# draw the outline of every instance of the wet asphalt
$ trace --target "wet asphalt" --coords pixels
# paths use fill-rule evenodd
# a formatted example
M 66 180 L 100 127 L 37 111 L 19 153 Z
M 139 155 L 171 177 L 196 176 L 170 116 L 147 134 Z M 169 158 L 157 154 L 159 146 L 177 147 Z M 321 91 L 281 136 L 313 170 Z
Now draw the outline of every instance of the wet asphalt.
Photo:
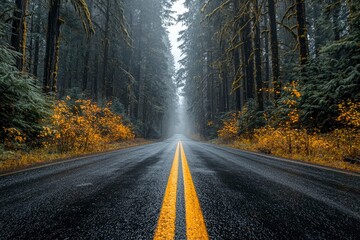
M 80 158 L 0 177 L 0 239 L 152 239 L 156 226 L 177 142 L 182 141 L 205 220 L 210 239 L 360 239 L 360 174 L 348 173 L 307 164 L 279 159 L 199 142 L 193 141 L 181 135 L 177 135 L 164 141 L 148 145 Z M 184 199 L 182 172 L 180 163 L 177 196 L 176 239 L 186 239 L 185 224 Z

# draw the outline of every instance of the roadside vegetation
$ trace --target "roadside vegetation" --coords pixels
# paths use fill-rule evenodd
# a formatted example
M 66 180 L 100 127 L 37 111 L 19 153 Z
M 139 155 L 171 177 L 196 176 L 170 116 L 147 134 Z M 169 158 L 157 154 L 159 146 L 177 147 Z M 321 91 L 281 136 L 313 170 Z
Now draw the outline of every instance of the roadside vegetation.
M 148 141 L 141 139 L 136 139 L 134 128 L 130 121 L 121 114 L 122 108 L 120 104 L 111 102 L 101 105 L 89 100 L 67 96 L 62 100 L 56 100 L 53 96 L 43 93 L 35 79 L 25 72 L 19 71 L 16 65 L 16 59 L 21 55 L 5 44 L 0 44 L 0 127 L 0 172 L 8 171 L 25 167 L 38 163 L 46 162 L 58 159 L 68 158 L 80 155 L 110 150 L 147 143 Z
M 360 104 L 360 1 L 317 1 L 313 0 L 267 1 L 250 0 L 238 1 L 186 1 L 189 11 L 182 16 L 181 20 L 188 28 L 182 32 L 182 52 L 186 57 L 178 74 L 179 80 L 184 86 L 184 93 L 190 121 L 195 122 L 191 130 L 202 138 L 228 144 L 235 147 L 290 158 L 313 162 L 339 168 L 360 171 L 360 145 L 359 140 Z
M 111 150 L 148 143 L 149 142 L 142 139 L 136 139 L 131 123 L 121 115 L 114 113 L 111 103 L 107 103 L 104 107 L 100 107 L 95 103 L 84 99 L 72 100 L 69 96 L 64 100 L 55 101 L 48 111 L 52 113 L 45 118 L 39 119 L 28 129 L 20 126 L 16 124 L 21 116 L 13 115 L 8 117 L 15 122 L 3 128 L 0 135 L 3 142 L 0 149 L 0 171 L 7 171 L 25 167 L 33 164 L 45 162 L 93 153 Z
M 258 152 L 291 159 L 304 161 L 336 168 L 360 172 L 360 102 L 343 102 L 337 105 L 336 124 L 337 127 L 326 132 L 322 132 L 318 129 L 309 129 L 302 127 L 301 116 L 296 106 L 298 101 L 288 102 L 289 106 L 292 110 L 288 112 L 286 116 L 282 116 L 271 115 L 265 112 L 262 116 L 257 118 L 246 108 L 241 112 L 236 112 L 227 114 L 222 121 L 221 128 L 217 131 L 218 137 L 215 143 L 221 144 L 240 149 Z M 262 121 L 264 124 L 260 127 L 248 127 L 255 121 Z M 300 93 L 294 88 L 293 96 L 301 97 Z
M 174 22 L 170 15 L 173 2 L 169 0 L 125 1 L 120 0 L 80 1 L 42 0 L 38 1 L 24 0 L 0 0 L 0 171 L 15 169 L 46 161 L 147 143 L 143 138 L 161 138 L 169 135 L 176 119 L 174 116 L 177 103 L 176 86 L 173 78 L 174 72 L 174 62 L 171 52 L 170 42 L 166 28 Z

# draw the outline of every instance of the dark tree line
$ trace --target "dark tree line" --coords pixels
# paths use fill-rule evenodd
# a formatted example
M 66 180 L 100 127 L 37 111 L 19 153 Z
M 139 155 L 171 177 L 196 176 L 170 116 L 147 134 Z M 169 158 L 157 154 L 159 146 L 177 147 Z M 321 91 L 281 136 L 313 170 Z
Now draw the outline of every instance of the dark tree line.
M 214 137 L 214 126 L 229 112 L 246 110 L 248 114 L 247 131 L 265 125 L 264 113 L 279 117 L 286 117 L 287 107 L 286 101 L 290 94 L 285 90 L 287 85 L 295 82 L 301 95 L 297 102 L 301 119 L 301 126 L 313 130 L 329 131 L 336 127 L 337 105 L 343 101 L 359 101 L 360 79 L 358 59 L 360 55 L 359 15 L 360 1 L 320 0 L 269 0 L 265 1 L 253 0 L 186 0 L 188 11 L 179 18 L 188 28 L 182 32 L 182 51 L 186 56 L 181 60 L 182 66 L 177 75 L 179 84 L 184 84 L 183 92 L 187 101 L 187 109 L 196 125 L 194 131 L 206 137 Z
M 171 47 L 167 32 L 166 27 L 173 22 L 171 15 L 172 0 L 135 0 L 131 1 L 121 0 L 73 0 L 69 1 L 61 0 L 0 0 L 0 16 L 4 33 L 1 39 L 1 43 L 11 45 L 11 49 L 20 54 L 16 56 L 16 67 L 25 74 L 34 77 L 45 94 L 53 98 L 60 99 L 70 95 L 74 98 L 82 98 L 91 99 L 101 104 L 112 100 L 117 112 L 125 115 L 135 124 L 137 132 L 146 137 L 158 137 L 169 134 L 170 127 L 175 120 L 174 113 L 177 102 L 176 87 L 174 83 L 174 61 L 170 51 Z

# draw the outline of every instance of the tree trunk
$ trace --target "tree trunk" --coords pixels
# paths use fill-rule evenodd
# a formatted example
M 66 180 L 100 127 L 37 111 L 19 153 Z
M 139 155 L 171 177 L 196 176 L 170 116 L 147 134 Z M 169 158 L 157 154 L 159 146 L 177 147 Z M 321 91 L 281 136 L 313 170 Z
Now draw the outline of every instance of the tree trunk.
M 108 100 L 109 96 L 109 87 L 110 81 L 107 75 L 107 71 L 109 56 L 109 50 L 110 38 L 109 40 L 110 32 L 110 0 L 107 0 L 106 11 L 105 29 L 104 36 L 104 46 L 103 65 L 102 85 L 102 99 L 104 100 Z
M 95 65 L 94 70 L 94 76 L 92 86 L 93 93 L 92 97 L 93 101 L 97 102 L 99 97 L 98 90 L 98 79 L 99 73 L 98 75 L 99 65 L 99 55 L 98 51 L 95 51 L 95 55 L 94 62 Z
M 88 78 L 88 74 L 90 70 L 90 58 L 91 44 L 91 40 L 90 38 L 86 40 L 86 50 L 84 60 L 83 76 L 82 79 L 82 92 L 85 92 L 87 88 Z
M 131 118 L 135 118 L 135 113 L 134 108 L 136 97 L 135 99 L 134 86 L 134 80 L 130 77 L 132 76 L 128 76 L 127 89 L 127 113 Z M 128 65 L 127 63 L 128 69 L 128 73 L 131 74 L 132 74 L 133 68 L 133 55 L 134 51 L 131 49 L 129 50 L 128 51 Z M 133 36 L 133 34 L 132 30 L 134 26 L 133 25 L 133 13 L 131 12 L 129 17 L 130 21 L 129 22 L 130 26 L 131 36 Z
M 208 36 L 207 49 L 206 56 L 207 54 L 206 61 L 206 86 L 207 90 L 206 99 L 206 103 L 207 121 L 212 120 L 214 115 L 214 102 L 215 98 L 214 93 L 214 78 L 212 74 L 211 73 L 212 68 L 211 65 L 213 61 L 212 58 L 211 44 L 210 40 L 211 38 L 212 37 Z
M 242 40 L 243 44 L 242 51 L 243 57 L 242 57 L 245 70 L 245 80 L 246 94 L 245 101 L 249 100 L 250 99 L 254 99 L 254 91 L 255 87 L 254 82 L 254 61 L 252 55 L 254 49 L 253 46 L 251 36 L 251 27 L 249 19 L 251 17 L 247 14 L 245 14 L 243 18 L 243 22 L 242 27 L 243 25 Z
M 264 50 L 264 59 L 265 57 L 264 64 L 264 74 L 265 72 L 264 78 L 263 87 L 267 88 L 267 90 L 271 88 L 272 87 L 270 79 L 270 56 L 269 58 L 270 53 L 269 49 L 270 49 L 269 33 L 268 22 L 268 17 L 266 14 L 263 19 L 263 27 L 265 31 L 263 40 Z M 269 101 L 270 99 L 269 91 L 265 91 L 264 93 L 265 97 L 265 101 Z M 264 3 L 263 8 L 264 12 L 266 12 L 266 6 Z
M 137 113 L 137 120 L 142 121 L 144 121 L 144 112 L 145 94 L 145 78 L 146 64 L 146 60 L 144 56 L 142 56 L 140 63 L 138 77 L 139 75 L 138 84 L 139 82 L 138 90 L 138 94 Z
M 31 34 L 29 42 L 29 60 L 26 67 L 28 70 L 28 72 L 31 72 L 32 67 L 33 63 L 33 48 L 34 40 L 32 34 Z M 30 26 L 30 33 L 34 33 L 34 16 L 31 17 Z M 35 4 L 32 4 L 31 12 L 34 12 Z
M 300 64 L 303 65 L 307 63 L 308 59 L 308 49 L 307 30 L 306 23 L 305 4 L 305 0 L 296 0 L 296 9 L 297 29 L 297 35 L 299 47 L 300 55 Z
M 88 74 L 90 70 L 90 53 L 92 50 L 92 38 L 89 36 L 87 36 L 86 43 L 86 50 L 84 60 L 84 66 L 82 80 L 82 92 L 84 92 L 87 90 L 88 84 Z M 89 2 L 89 11 L 91 16 L 92 16 L 93 10 L 94 2 L 95 1 L 91 0 Z
M 48 16 L 48 22 L 46 42 L 46 47 L 44 65 L 43 92 L 48 93 L 52 92 L 56 93 L 56 86 L 58 57 L 60 40 L 59 38 L 60 34 L 60 28 L 62 21 L 60 18 L 60 0 L 50 0 L 50 8 Z
M 263 95 L 262 71 L 261 64 L 262 66 L 261 55 L 261 50 L 260 29 L 260 19 L 261 11 L 259 8 L 258 4 L 258 0 L 254 0 L 254 17 L 253 15 L 254 21 L 254 51 L 255 59 L 254 63 L 255 67 L 254 76 L 256 80 L 256 86 L 257 100 L 258 108 L 259 112 L 264 110 Z
M 88 77 L 90 69 L 90 54 L 92 51 L 92 37 L 88 36 L 87 35 L 86 44 L 86 50 L 84 60 L 84 65 L 82 81 L 82 91 L 84 92 L 87 90 L 88 86 Z M 89 0 L 89 10 L 91 17 L 93 13 L 94 4 L 94 2 L 93 0 Z
M 242 110 L 242 106 L 241 95 L 242 97 L 241 90 L 241 85 L 240 69 L 241 65 L 240 60 L 240 49 L 236 48 L 233 51 L 233 60 L 235 81 L 237 81 L 235 93 L 236 109 L 236 111 L 240 111 Z M 237 22 L 237 27 L 234 28 L 234 32 L 235 38 L 234 36 L 235 41 L 232 46 L 234 46 L 238 45 L 240 39 L 237 32 L 238 30 L 239 25 Z M 239 2 L 238 0 L 234 0 L 234 17 L 236 18 L 239 13 Z
M 228 80 L 229 82 L 228 75 L 228 68 L 227 64 L 223 62 L 221 65 L 221 78 L 220 87 L 221 85 L 220 92 L 221 90 L 220 99 L 220 112 L 225 112 L 229 111 L 229 97 Z M 224 43 L 222 43 L 221 46 L 221 50 L 222 52 L 225 51 Z
M 26 46 L 27 28 L 26 15 L 28 3 L 28 0 L 16 0 L 15 3 L 16 9 L 14 10 L 13 17 L 12 26 L 11 45 L 15 51 L 21 53 L 21 58 L 17 58 L 16 63 L 17 67 L 20 71 L 24 71 L 25 70 L 26 62 Z
M 40 44 L 40 37 L 39 37 L 41 25 L 42 24 L 40 14 L 41 14 L 41 10 L 40 6 L 37 6 L 37 20 L 35 24 L 35 31 L 36 35 L 35 40 L 34 53 L 33 70 L 32 72 L 35 77 L 38 77 L 38 66 L 39 62 Z
M 282 84 L 279 77 L 280 73 L 279 64 L 278 41 L 277 30 L 275 3 L 274 0 L 268 0 L 268 12 L 269 16 L 270 34 L 270 41 L 272 69 L 272 83 L 274 87 L 274 94 L 275 100 L 279 100 L 281 96 L 281 92 Z
M 143 51 L 142 46 L 146 46 L 142 36 L 144 24 L 143 17 L 144 17 L 142 11 L 140 17 L 139 38 L 139 46 L 140 46 L 138 58 L 139 63 L 138 74 L 138 92 L 137 113 L 137 117 L 136 115 L 137 120 L 141 121 L 142 123 L 144 120 L 144 114 L 145 92 L 145 87 L 146 69 L 147 59 L 145 58 L 145 54 L 143 54 Z

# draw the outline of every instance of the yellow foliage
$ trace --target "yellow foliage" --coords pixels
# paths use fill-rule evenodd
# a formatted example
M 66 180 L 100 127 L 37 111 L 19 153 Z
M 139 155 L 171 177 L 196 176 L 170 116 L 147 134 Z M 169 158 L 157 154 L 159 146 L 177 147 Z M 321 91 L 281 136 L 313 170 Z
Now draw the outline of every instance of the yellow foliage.
M 229 118 L 223 121 L 223 127 L 219 130 L 218 131 L 218 135 L 221 140 L 226 142 L 232 140 L 233 140 L 238 136 L 239 128 L 238 120 L 239 116 L 240 113 L 232 113 Z
M 345 158 L 359 159 L 360 155 L 360 103 L 348 101 L 338 105 L 339 111 L 339 116 L 336 120 L 346 125 L 341 129 L 337 129 L 330 133 L 322 134 L 315 132 L 310 133 L 305 129 L 300 129 L 299 116 L 296 98 L 302 97 L 300 93 L 296 91 L 296 84 L 292 83 L 284 89 L 289 91 L 292 97 L 285 102 L 290 109 L 287 115 L 287 119 L 276 125 L 276 127 L 271 126 L 270 116 L 264 112 L 264 118 L 267 123 L 267 126 L 255 129 L 252 135 L 244 134 L 238 137 L 239 127 L 238 120 L 240 115 L 236 114 L 232 114 L 230 118 L 224 121 L 224 127 L 218 131 L 218 136 L 220 140 L 230 142 L 230 146 L 246 150 L 255 151 L 282 157 L 302 160 L 339 168 L 346 169 L 360 170 L 359 166 L 344 162 Z
M 303 156 L 321 157 L 333 150 L 334 150 L 334 142 L 328 138 L 316 133 L 309 133 L 305 130 L 291 129 L 284 127 L 275 128 L 269 127 L 265 127 L 256 130 L 254 135 L 255 143 L 255 148 L 260 151 L 265 153 L 269 153 L 277 155 L 291 154 L 293 155 L 295 154 Z
M 290 111 L 287 115 L 287 121 L 284 122 L 287 127 L 289 128 L 299 123 L 299 118 L 300 120 L 298 109 L 298 102 L 301 97 L 301 93 L 298 91 L 299 85 L 298 87 L 298 82 L 293 81 L 285 86 L 284 89 L 287 93 L 288 92 L 290 97 L 284 100 L 283 103 L 284 104 L 290 109 Z
M 110 109 L 112 103 L 108 103 L 104 109 L 89 100 L 76 100 L 74 105 L 72 106 L 67 103 L 71 99 L 67 96 L 66 101 L 59 101 L 55 104 L 53 114 L 51 117 L 51 124 L 43 128 L 43 130 L 39 136 L 45 139 L 44 145 L 47 146 L 57 147 L 60 151 L 77 150 L 82 150 L 84 151 L 111 142 L 134 139 L 135 135 L 130 127 L 124 125 L 122 121 L 122 116 L 114 114 Z
M 358 128 L 360 127 L 360 102 L 356 102 L 356 103 L 349 101 L 347 102 L 343 102 L 340 104 L 338 106 L 340 114 L 337 119 L 337 120 L 341 122 L 345 122 L 347 125 Z
M 7 148 L 13 149 L 17 148 L 18 145 L 24 143 L 27 139 L 25 134 L 20 130 L 12 127 L 13 128 L 4 128 L 3 127 L 5 136 L 4 143 Z
M 337 145 L 343 147 L 342 152 L 343 150 L 345 156 L 353 158 L 359 158 L 360 156 L 360 102 L 347 101 L 342 103 L 338 105 L 339 110 L 340 114 L 336 120 L 346 125 L 346 127 L 342 129 L 336 129 L 333 133 L 337 140 Z
M 287 84 L 288 85 L 284 87 L 284 90 L 290 93 L 291 96 L 298 99 L 301 97 L 301 93 L 298 91 L 299 85 L 300 84 L 296 81 L 292 81 L 291 83 Z

